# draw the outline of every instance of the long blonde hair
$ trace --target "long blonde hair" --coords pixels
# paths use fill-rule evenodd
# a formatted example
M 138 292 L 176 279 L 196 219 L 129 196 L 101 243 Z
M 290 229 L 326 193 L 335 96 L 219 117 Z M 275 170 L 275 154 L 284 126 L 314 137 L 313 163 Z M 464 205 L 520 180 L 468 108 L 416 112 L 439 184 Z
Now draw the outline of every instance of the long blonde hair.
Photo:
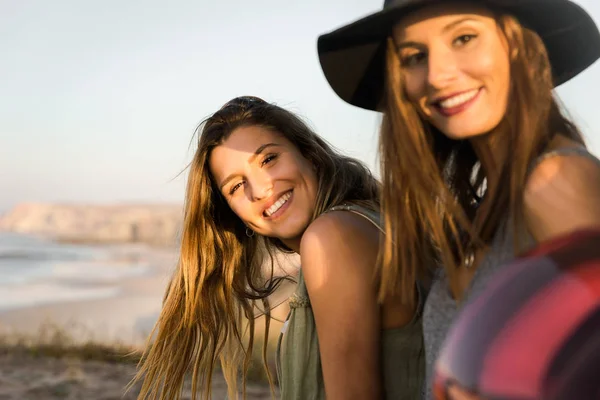
M 471 144 L 467 141 L 452 140 L 421 118 L 407 98 L 403 89 L 401 66 L 392 39 L 388 39 L 384 112 L 380 136 L 380 147 L 382 175 L 382 212 L 384 216 L 386 234 L 381 246 L 382 265 L 380 295 L 399 292 L 407 303 L 414 298 L 414 281 L 419 277 L 430 276 L 432 265 L 443 264 L 449 279 L 451 289 L 457 299 L 461 296 L 457 280 L 457 268 L 464 260 L 468 249 L 477 249 L 487 246 L 508 216 L 512 217 L 516 243 L 523 228 L 523 192 L 528 168 L 557 132 L 583 144 L 581 136 L 575 126 L 562 114 L 552 93 L 553 81 L 550 65 L 545 47 L 540 37 L 534 32 L 521 26 L 513 16 L 497 14 L 496 22 L 509 43 L 511 82 L 509 108 L 499 127 L 501 151 L 510 149 L 510 157 L 501 168 L 499 187 L 508 189 L 496 192 L 491 200 L 490 212 L 483 216 L 480 224 L 474 224 L 474 218 L 481 194 L 485 189 L 485 177 Z
M 207 163 L 212 149 L 221 144 L 238 127 L 252 125 L 262 126 L 286 137 L 316 169 L 318 180 L 317 203 L 314 218 L 332 206 L 347 201 L 364 202 L 376 210 L 379 206 L 380 185 L 362 163 L 339 154 L 295 115 L 284 109 L 255 97 L 240 97 L 230 101 L 201 125 L 198 146 L 190 166 L 186 195 L 180 257 L 174 274 L 165 295 L 162 310 L 151 336 L 156 335 L 145 351 L 136 380 L 144 379 L 139 399 L 180 399 L 185 374 L 191 369 L 193 400 L 199 388 L 204 399 L 210 398 L 212 375 L 219 360 L 227 383 L 229 399 L 238 398 L 238 381 L 241 370 L 242 392 L 245 399 L 246 376 L 254 343 L 255 322 L 253 317 L 255 302 L 261 302 L 266 311 L 263 359 L 272 388 L 274 384 L 266 362 L 266 349 L 270 321 L 268 297 L 284 278 L 273 278 L 274 250 L 290 252 L 279 239 L 246 235 L 244 223 L 232 212 L 212 179 Z M 264 262 L 270 264 L 271 276 L 264 277 Z

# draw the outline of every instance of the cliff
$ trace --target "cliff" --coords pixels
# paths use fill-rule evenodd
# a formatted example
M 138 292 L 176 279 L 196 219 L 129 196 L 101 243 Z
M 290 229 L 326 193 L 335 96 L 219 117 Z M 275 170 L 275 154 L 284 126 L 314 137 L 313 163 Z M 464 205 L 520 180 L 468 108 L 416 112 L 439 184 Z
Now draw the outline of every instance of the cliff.
M 0 230 L 29 234 L 48 236 L 60 241 L 95 243 L 145 243 L 158 246 L 175 246 L 181 225 L 182 213 L 182 207 L 178 205 L 78 205 L 27 203 L 18 205 L 6 214 L 0 217 Z

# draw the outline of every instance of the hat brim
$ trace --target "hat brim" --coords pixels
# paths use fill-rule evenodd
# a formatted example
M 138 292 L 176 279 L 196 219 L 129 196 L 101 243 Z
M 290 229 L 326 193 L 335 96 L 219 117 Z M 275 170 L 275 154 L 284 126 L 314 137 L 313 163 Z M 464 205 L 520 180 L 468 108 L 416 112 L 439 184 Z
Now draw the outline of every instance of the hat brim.
M 431 4 L 431 1 L 405 1 L 401 7 L 389 8 L 365 17 L 318 38 L 317 45 L 320 63 L 325 76 L 335 93 L 343 100 L 358 107 L 370 110 L 380 111 L 383 90 L 385 69 L 385 42 L 393 26 L 398 19 L 417 9 Z M 580 73 L 600 58 L 600 32 L 590 15 L 580 6 L 568 0 L 484 0 L 480 3 L 515 16 L 524 26 L 538 33 L 545 44 L 552 68 L 555 86 L 562 84 Z

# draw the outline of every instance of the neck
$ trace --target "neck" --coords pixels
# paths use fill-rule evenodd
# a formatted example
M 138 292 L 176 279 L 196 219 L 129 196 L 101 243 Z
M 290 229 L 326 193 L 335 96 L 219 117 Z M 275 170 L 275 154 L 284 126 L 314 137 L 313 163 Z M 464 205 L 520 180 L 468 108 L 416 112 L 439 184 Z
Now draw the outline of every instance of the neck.
M 301 237 L 297 238 L 291 239 L 280 239 L 283 244 L 287 247 L 293 251 L 298 254 L 300 254 L 300 251 Z

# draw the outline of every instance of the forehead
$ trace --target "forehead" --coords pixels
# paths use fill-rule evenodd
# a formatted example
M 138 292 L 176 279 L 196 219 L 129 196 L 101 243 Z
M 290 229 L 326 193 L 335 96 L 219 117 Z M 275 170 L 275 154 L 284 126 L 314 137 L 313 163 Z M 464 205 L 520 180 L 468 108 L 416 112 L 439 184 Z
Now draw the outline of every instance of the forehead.
M 240 154 L 245 153 L 250 153 L 254 154 L 257 148 L 264 144 L 275 142 L 279 144 L 285 140 L 282 135 L 264 127 L 258 126 L 243 126 L 235 129 L 222 143 L 213 150 L 213 154 L 215 151 L 224 152 L 222 151 L 236 152 Z
M 394 37 L 398 40 L 405 40 L 411 36 L 422 33 L 435 34 L 442 32 L 443 28 L 456 21 L 468 18 L 478 21 L 495 23 L 494 14 L 491 10 L 477 4 L 461 2 L 451 2 L 449 3 L 439 4 L 419 9 L 400 19 L 393 28 Z

